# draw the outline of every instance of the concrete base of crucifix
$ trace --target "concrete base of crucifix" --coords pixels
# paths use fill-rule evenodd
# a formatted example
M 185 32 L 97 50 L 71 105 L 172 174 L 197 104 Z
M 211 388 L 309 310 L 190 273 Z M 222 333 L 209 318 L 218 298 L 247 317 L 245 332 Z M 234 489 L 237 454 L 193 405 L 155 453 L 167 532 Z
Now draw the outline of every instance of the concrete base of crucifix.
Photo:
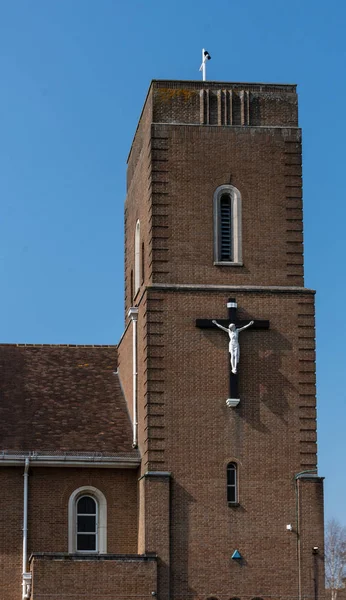
M 229 398 L 226 401 L 227 408 L 228 407 L 235 407 L 239 404 L 240 400 L 241 399 Z

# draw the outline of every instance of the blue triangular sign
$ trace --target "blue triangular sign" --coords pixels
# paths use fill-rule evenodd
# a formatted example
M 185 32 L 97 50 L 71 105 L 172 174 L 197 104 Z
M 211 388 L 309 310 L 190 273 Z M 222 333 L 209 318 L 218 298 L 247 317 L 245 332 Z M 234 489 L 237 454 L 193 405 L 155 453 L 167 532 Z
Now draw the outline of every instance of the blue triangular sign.
M 233 553 L 231 558 L 237 560 L 242 559 L 242 557 L 239 551 L 237 550 L 235 550 L 234 553 Z

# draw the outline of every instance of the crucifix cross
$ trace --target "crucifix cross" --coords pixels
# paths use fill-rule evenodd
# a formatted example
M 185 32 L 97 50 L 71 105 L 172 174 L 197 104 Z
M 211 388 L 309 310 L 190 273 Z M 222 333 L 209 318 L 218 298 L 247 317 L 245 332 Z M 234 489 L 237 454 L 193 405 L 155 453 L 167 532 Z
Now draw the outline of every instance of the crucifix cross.
M 237 406 L 239 402 L 238 381 L 238 376 L 237 367 L 239 360 L 239 344 L 238 339 L 240 331 L 249 327 L 252 329 L 269 329 L 269 320 L 242 320 L 237 318 L 237 304 L 236 299 L 230 298 L 227 303 L 228 313 L 228 319 L 221 319 L 217 321 L 214 319 L 196 319 L 196 326 L 200 328 L 213 328 L 217 327 L 225 331 L 229 336 L 230 369 L 229 384 L 229 394 L 230 396 L 226 402 L 228 406 Z

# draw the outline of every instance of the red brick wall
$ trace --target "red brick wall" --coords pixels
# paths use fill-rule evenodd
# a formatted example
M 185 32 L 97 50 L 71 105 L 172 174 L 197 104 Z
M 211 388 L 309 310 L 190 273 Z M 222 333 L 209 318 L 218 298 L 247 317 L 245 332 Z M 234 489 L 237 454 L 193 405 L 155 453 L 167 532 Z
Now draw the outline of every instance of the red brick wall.
M 256 126 L 279 125 L 292 127 L 297 126 L 297 100 L 296 89 L 294 85 L 274 85 L 243 83 L 180 81 L 153 81 L 148 98 L 153 97 L 153 123 L 185 123 L 192 124 L 207 123 L 223 125 L 235 125 L 240 124 Z M 235 116 L 235 103 L 239 101 L 239 124 Z M 213 109 L 218 117 L 214 120 Z M 226 109 L 225 103 L 229 105 Z
M 9 468 L 0 468 L 1 505 L 0 516 L 0 600 L 17 600 L 21 598 L 22 564 L 22 538 L 23 516 L 23 469 Z
M 111 553 L 137 553 L 137 471 L 120 469 L 87 469 L 33 468 L 30 475 L 29 487 L 29 552 L 64 552 L 68 551 L 67 540 L 67 533 L 68 501 L 72 492 L 82 486 L 90 485 L 100 490 L 107 499 L 107 551 Z M 42 519 L 46 525 L 42 529 Z M 57 528 L 57 519 L 59 524 Z
M 45 558 L 34 558 L 32 562 L 33 584 L 33 591 L 32 600 L 73 600 L 79 600 L 86 598 L 94 600 L 132 600 L 138 598 L 149 600 L 153 599 L 152 592 L 156 592 L 157 586 L 156 561 L 152 560 L 145 561 L 133 559 L 93 560 L 72 560 L 68 558 L 57 560 L 47 557 Z
M 160 163 L 160 180 L 155 183 L 153 189 L 153 283 L 228 285 L 303 285 L 301 185 L 301 142 L 299 129 L 254 129 L 246 127 L 220 128 L 208 126 L 154 125 L 153 130 L 152 145 L 165 138 L 165 148 L 159 156 L 165 156 L 166 162 Z M 218 186 L 231 183 L 241 192 L 242 205 L 243 267 L 214 266 L 213 245 L 213 195 Z M 161 262 L 164 253 L 167 261 L 164 271 Z
M 111 553 L 136 553 L 138 532 L 137 497 L 138 474 L 136 470 L 109 469 L 43 468 L 35 467 L 30 469 L 29 486 L 28 555 L 34 552 L 68 552 L 68 501 L 72 492 L 80 487 L 89 485 L 97 488 L 105 495 L 107 502 L 107 551 Z M 0 600 L 17 600 L 20 591 L 21 581 L 23 502 L 23 468 L 2 467 L 0 471 L 0 478 L 2 493 L 2 508 L 0 512 Z
M 298 498 L 300 515 L 300 532 L 302 583 L 302 594 L 308 596 L 313 589 L 318 598 L 324 598 L 325 591 L 324 568 L 324 526 L 323 486 L 321 482 L 317 483 L 309 479 L 303 479 L 298 482 L 297 494 Z
M 171 516 L 170 512 L 171 508 L 171 495 L 170 491 L 171 479 L 169 473 L 164 476 L 159 476 L 159 473 L 147 474 L 141 481 L 143 481 L 144 488 L 142 492 L 145 498 L 145 509 L 140 517 L 143 519 L 145 531 L 145 553 L 153 552 L 158 554 L 158 595 L 160 599 L 169 598 L 170 582 L 170 554 Z
M 305 372 L 314 377 L 314 353 L 307 355 L 305 324 L 301 331 L 302 307 L 313 306 L 313 295 L 304 292 L 268 293 L 236 292 L 242 318 L 270 319 L 270 331 L 248 331 L 241 334 L 240 392 L 241 403 L 237 409 L 230 409 L 225 405 L 228 394 L 228 342 L 225 334 L 216 330 L 201 330 L 195 327 L 195 318 L 224 318 L 227 313 L 225 304 L 228 296 L 225 292 L 148 291 L 147 307 L 160 307 L 160 312 L 147 311 L 147 317 L 162 338 L 161 356 L 151 355 L 150 334 L 148 338 L 148 385 L 161 378 L 161 440 L 157 440 L 157 423 L 147 431 L 149 442 L 148 469 L 157 469 L 158 442 L 165 460 L 160 468 L 172 471 L 172 560 L 174 597 L 216 595 L 227 600 L 227 594 L 238 596 L 295 595 L 297 578 L 296 535 L 286 532 L 286 524 L 296 522 L 296 508 L 294 474 L 316 465 L 316 428 L 313 383 L 304 384 Z M 312 546 L 322 544 L 321 500 L 312 499 L 308 504 L 311 517 L 319 528 L 305 530 L 306 542 L 304 554 L 310 566 Z M 239 464 L 240 507 L 228 507 L 226 499 L 226 465 L 235 459 Z M 244 557 L 243 567 L 231 559 L 231 555 L 237 547 Z M 149 393 L 148 414 L 157 409 L 157 389 L 152 403 Z
M 137 303 L 141 292 L 137 293 L 137 298 L 131 297 L 131 270 L 134 282 L 134 249 L 136 221 L 140 219 L 141 250 L 142 254 L 142 243 L 144 243 L 144 281 L 142 282 L 142 272 L 140 277 L 142 290 L 143 284 L 148 283 L 151 259 L 150 199 L 151 195 L 151 166 L 150 162 L 151 144 L 150 136 L 151 118 L 151 95 L 149 95 L 141 117 L 131 150 L 128 163 L 128 183 L 127 196 L 125 204 L 125 320 L 129 308 Z

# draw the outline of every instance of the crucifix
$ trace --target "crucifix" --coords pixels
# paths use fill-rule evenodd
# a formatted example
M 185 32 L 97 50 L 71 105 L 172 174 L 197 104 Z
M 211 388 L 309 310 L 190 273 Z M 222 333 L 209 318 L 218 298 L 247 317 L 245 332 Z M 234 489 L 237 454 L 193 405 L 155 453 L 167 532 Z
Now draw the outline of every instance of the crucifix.
M 227 406 L 234 407 L 240 403 L 238 388 L 238 366 L 240 354 L 239 341 L 239 333 L 245 329 L 249 328 L 254 329 L 269 329 L 269 320 L 256 320 L 246 321 L 237 318 L 237 304 L 236 299 L 230 298 L 227 303 L 228 313 L 228 319 L 220 319 L 217 321 L 214 319 L 196 319 L 196 326 L 200 328 L 212 328 L 217 327 L 227 333 L 229 337 L 230 371 L 229 384 L 230 396 L 226 402 Z

